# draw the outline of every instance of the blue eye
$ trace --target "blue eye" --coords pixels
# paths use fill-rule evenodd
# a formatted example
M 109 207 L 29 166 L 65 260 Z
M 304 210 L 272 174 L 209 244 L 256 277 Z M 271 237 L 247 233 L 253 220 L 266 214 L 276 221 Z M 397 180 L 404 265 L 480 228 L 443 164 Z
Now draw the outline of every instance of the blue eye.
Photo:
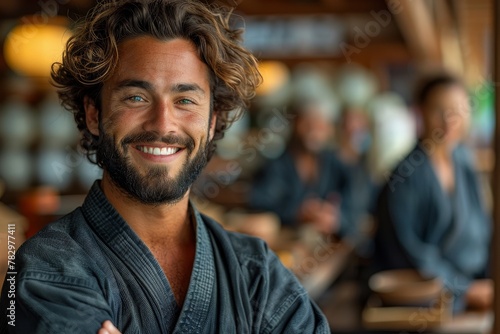
M 180 102 L 178 103 L 183 104 L 190 104 L 195 103 L 189 99 L 185 98 L 178 101 Z
M 142 102 L 145 100 L 140 96 L 131 96 L 127 99 L 133 102 Z

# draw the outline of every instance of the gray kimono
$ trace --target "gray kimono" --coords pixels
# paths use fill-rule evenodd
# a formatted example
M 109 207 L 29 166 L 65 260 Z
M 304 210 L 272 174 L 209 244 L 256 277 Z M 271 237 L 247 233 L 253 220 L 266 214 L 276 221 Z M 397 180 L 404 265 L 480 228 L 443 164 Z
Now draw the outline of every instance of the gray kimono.
M 431 164 L 429 157 L 432 152 L 432 145 L 426 151 L 420 142 L 395 169 L 388 179 L 379 196 L 375 216 L 378 227 L 375 240 L 376 248 L 376 261 L 379 269 L 416 268 L 425 275 L 438 276 L 443 279 L 446 286 L 455 296 L 455 310 L 460 310 L 463 306 L 463 295 L 473 279 L 484 276 L 487 267 L 491 232 L 490 218 L 485 210 L 479 183 L 466 149 L 462 146 L 457 147 L 453 153 L 455 177 L 455 190 L 451 193 L 445 193 Z

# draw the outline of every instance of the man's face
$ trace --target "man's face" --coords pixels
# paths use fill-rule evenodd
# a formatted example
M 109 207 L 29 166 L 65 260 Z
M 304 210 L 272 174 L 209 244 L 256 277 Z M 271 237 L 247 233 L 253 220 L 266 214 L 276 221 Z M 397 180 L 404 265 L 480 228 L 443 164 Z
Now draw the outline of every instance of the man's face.
M 210 89 L 208 68 L 199 58 L 195 48 L 190 42 L 180 39 L 164 41 L 144 36 L 123 41 L 119 47 L 119 62 L 113 76 L 104 83 L 101 95 L 101 117 L 96 120 L 97 114 L 94 106 L 87 107 L 87 123 L 92 133 L 100 136 L 102 141 L 97 152 L 97 159 L 102 161 L 105 172 L 114 184 L 134 199 L 146 204 L 174 203 L 184 196 L 207 162 L 207 153 L 208 145 L 213 136 L 215 117 L 210 118 Z

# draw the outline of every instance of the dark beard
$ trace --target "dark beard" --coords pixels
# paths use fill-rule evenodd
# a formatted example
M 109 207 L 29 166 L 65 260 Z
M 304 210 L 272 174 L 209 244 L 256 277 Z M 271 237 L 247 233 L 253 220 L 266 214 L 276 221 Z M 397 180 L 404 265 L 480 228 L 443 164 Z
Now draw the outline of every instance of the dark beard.
M 207 156 L 209 143 L 202 145 L 194 157 L 189 159 L 194 149 L 194 141 L 190 138 L 183 138 L 175 136 L 160 137 L 153 132 L 144 132 L 140 134 L 127 136 L 121 142 L 122 154 L 114 142 L 112 137 L 101 128 L 101 142 L 97 150 L 97 160 L 110 176 L 112 182 L 117 186 L 127 195 L 140 203 L 153 205 L 164 204 L 174 204 L 184 197 L 189 188 L 197 178 L 207 163 Z M 131 144 L 139 142 L 143 143 L 160 142 L 172 145 L 177 144 L 185 147 L 188 158 L 184 163 L 178 176 L 174 178 L 168 175 L 168 168 L 164 166 L 151 167 L 143 177 L 125 155 Z

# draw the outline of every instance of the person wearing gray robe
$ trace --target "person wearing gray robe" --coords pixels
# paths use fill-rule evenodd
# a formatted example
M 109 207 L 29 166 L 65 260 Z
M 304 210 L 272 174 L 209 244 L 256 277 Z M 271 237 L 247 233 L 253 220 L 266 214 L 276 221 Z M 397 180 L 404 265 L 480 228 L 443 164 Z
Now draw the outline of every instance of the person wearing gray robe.
M 405 268 L 416 268 L 422 275 L 442 278 L 445 287 L 454 295 L 453 309 L 457 312 L 467 307 L 483 309 L 491 307 L 493 296 L 493 285 L 491 280 L 485 278 L 488 266 L 491 231 L 491 222 L 482 197 L 483 193 L 469 152 L 463 143 L 469 123 L 471 109 L 466 88 L 460 80 L 448 74 L 438 74 L 423 82 L 415 98 L 422 116 L 423 130 L 417 145 L 396 167 L 388 177 L 379 195 L 375 216 L 377 227 L 375 239 L 375 262 L 378 270 Z

